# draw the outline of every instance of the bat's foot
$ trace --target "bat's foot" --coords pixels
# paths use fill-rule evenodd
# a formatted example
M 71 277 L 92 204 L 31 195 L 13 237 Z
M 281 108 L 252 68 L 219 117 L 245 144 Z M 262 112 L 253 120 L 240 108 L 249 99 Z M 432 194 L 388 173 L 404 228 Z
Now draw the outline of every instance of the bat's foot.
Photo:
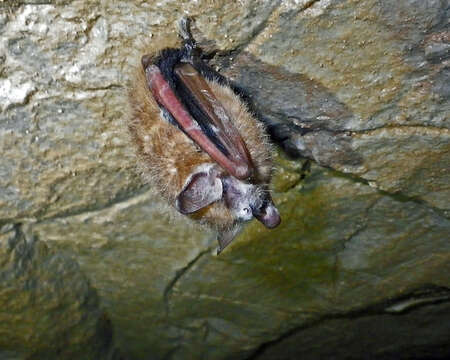
M 191 32 L 191 28 L 192 18 L 186 17 L 182 17 L 178 22 L 178 32 L 180 37 L 186 42 L 191 42 L 195 44 L 195 41 L 193 37 Z
M 192 34 L 191 29 L 192 18 L 186 17 L 182 17 L 178 22 L 178 31 L 179 35 L 183 40 L 184 56 L 185 60 L 192 63 L 194 58 L 198 55 L 199 50 L 196 45 L 196 42 Z

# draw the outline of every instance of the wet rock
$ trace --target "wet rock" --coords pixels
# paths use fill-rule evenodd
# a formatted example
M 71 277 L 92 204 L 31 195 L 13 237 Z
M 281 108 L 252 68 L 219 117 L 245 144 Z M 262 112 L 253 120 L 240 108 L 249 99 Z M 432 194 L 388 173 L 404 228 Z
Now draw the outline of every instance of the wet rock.
M 112 327 L 105 313 L 100 309 L 97 294 L 74 260 L 57 252 L 50 251 L 46 245 L 31 235 L 25 234 L 19 226 L 12 227 L 4 226 L 0 235 L 0 357 L 23 359 L 56 359 L 67 358 L 112 359 Z
M 127 153 L 126 135 L 120 130 L 123 102 L 117 101 L 123 81 L 117 68 L 108 64 L 108 52 L 112 45 L 106 41 L 109 25 L 98 17 L 98 7 L 94 4 L 77 8 L 59 7 L 49 4 L 20 6 L 8 12 L 1 12 L 0 16 L 4 22 L 0 47 L 5 48 L 4 59 L 0 66 L 0 95 L 2 110 L 0 114 L 0 146 L 2 161 L 0 183 L 0 218 L 5 219 L 39 218 L 79 212 L 83 209 L 98 207 L 115 199 L 120 199 L 141 186 L 132 172 L 121 170 L 133 168 L 126 165 Z M 105 191 L 91 192 L 92 187 L 104 187 Z M 124 159 L 125 163 L 117 162 L 118 158 Z M 113 143 L 115 148 L 108 148 Z
M 34 231 L 52 248 L 58 251 L 75 254 L 82 270 L 88 275 L 100 298 L 102 305 L 117 330 L 114 335 L 116 345 L 132 358 L 139 359 L 150 353 L 157 358 L 162 358 L 173 349 L 174 338 L 168 329 L 170 324 L 167 320 L 167 295 L 171 287 L 187 265 L 199 256 L 211 257 L 216 245 L 216 241 L 212 233 L 202 232 L 188 220 L 180 216 L 172 217 L 167 205 L 151 192 L 145 192 L 134 197 L 102 209 L 63 218 L 48 220 L 34 226 Z
M 253 351 L 263 336 L 269 344 L 294 328 L 307 328 L 323 317 L 348 314 L 350 322 L 369 313 L 368 304 L 380 303 L 391 297 L 405 296 L 424 285 L 423 278 L 433 279 L 433 285 L 445 288 L 447 284 L 449 245 L 444 233 L 450 230 L 450 222 L 438 213 L 414 202 L 400 202 L 350 178 L 336 176 L 313 167 L 309 175 L 288 192 L 276 194 L 275 199 L 283 216 L 283 223 L 273 232 L 264 231 L 260 225 L 252 222 L 237 243 L 231 245 L 231 251 L 216 259 L 202 258 L 184 274 L 171 291 L 169 312 L 170 318 L 177 322 L 180 341 L 179 355 L 192 352 L 197 357 L 222 358 L 218 353 L 226 351 L 232 358 L 253 358 Z M 360 311 L 353 318 L 351 309 Z
M 384 191 L 417 199 L 443 210 L 448 209 L 449 181 L 448 172 L 439 170 L 449 166 L 449 99 L 446 89 L 448 35 L 445 2 L 439 0 L 415 5 L 410 2 L 384 2 L 366 1 L 356 4 L 344 1 L 336 3 L 315 2 L 306 10 L 300 7 L 287 9 L 282 6 L 270 19 L 269 24 L 248 48 L 238 56 L 228 72 L 239 85 L 247 90 L 273 138 L 291 155 L 310 158 L 322 165 L 357 176 Z
M 450 309 L 447 303 L 442 304 L 438 303 L 434 306 L 425 307 L 400 317 L 396 315 L 388 314 L 382 312 L 370 314 L 350 321 L 337 317 L 333 319 L 325 319 L 311 328 L 299 329 L 267 347 L 261 347 L 256 358 L 261 359 L 290 359 L 300 357 L 304 359 L 329 358 L 346 358 L 349 350 L 355 358 L 363 358 L 370 354 L 378 359 L 422 359 L 426 358 L 445 359 L 450 350 L 448 342 L 445 336 L 438 338 L 434 336 L 435 332 L 442 335 L 450 331 L 448 315 Z M 378 339 L 383 338 L 383 344 L 382 348 L 374 342 L 374 333 Z M 433 345 L 428 341 L 433 337 Z M 414 344 L 411 344 L 411 338 L 415 339 Z M 318 343 L 317 338 L 324 340 Z M 442 318 L 443 313 L 446 317 Z
M 438 94 L 441 98 L 445 100 L 450 98 L 450 68 L 446 67 L 448 68 L 443 68 L 441 71 L 436 74 L 433 80 L 433 91 Z
M 302 75 L 290 73 L 281 68 L 268 65 L 262 63 L 247 53 L 243 53 L 236 60 L 232 68 L 226 71 L 227 75 L 234 79 L 238 91 L 243 93 L 249 101 L 249 105 L 252 109 L 266 125 L 269 133 L 274 141 L 282 146 L 283 150 L 295 157 L 305 157 L 314 160 L 322 165 L 332 167 L 343 166 L 359 166 L 361 161 L 361 155 L 352 151 L 350 133 L 345 130 L 351 128 L 352 116 L 351 112 L 328 91 L 322 85 L 311 80 Z M 270 93 L 265 89 L 271 89 Z

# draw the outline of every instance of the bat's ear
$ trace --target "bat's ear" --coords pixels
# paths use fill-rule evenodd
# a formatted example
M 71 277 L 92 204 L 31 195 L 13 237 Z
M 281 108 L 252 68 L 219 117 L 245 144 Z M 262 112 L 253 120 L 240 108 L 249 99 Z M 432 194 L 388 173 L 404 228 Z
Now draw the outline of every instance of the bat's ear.
M 216 254 L 218 255 L 231 243 L 242 228 L 243 227 L 239 225 L 235 225 L 235 226 L 229 229 L 226 229 L 218 233 L 218 237 L 219 247 L 217 248 L 217 252 Z
M 206 170 L 207 171 L 198 171 L 191 175 L 183 189 L 178 195 L 176 199 L 175 205 L 178 211 L 183 214 L 189 214 L 199 210 L 222 198 L 223 192 L 222 182 L 215 172 Z

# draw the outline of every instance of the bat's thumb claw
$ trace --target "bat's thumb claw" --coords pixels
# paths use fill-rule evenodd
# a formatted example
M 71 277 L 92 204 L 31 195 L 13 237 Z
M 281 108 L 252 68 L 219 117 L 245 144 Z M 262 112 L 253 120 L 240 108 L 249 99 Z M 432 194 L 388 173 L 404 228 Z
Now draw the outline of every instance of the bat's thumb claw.
M 152 60 L 152 56 L 150 55 L 143 55 L 141 59 L 141 63 L 144 69 L 145 69 L 151 64 Z

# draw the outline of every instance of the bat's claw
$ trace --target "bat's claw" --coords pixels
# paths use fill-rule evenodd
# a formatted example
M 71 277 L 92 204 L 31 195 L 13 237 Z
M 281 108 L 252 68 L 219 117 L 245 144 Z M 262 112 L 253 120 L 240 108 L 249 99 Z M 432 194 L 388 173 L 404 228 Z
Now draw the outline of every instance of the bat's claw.
M 152 62 L 152 56 L 147 54 L 147 55 L 142 56 L 141 61 L 141 63 L 144 69 L 146 69 Z
M 178 22 L 178 31 L 180 36 L 183 40 L 187 42 L 191 42 L 195 43 L 195 41 L 193 37 L 191 32 L 191 28 L 192 18 L 188 17 L 182 17 Z

